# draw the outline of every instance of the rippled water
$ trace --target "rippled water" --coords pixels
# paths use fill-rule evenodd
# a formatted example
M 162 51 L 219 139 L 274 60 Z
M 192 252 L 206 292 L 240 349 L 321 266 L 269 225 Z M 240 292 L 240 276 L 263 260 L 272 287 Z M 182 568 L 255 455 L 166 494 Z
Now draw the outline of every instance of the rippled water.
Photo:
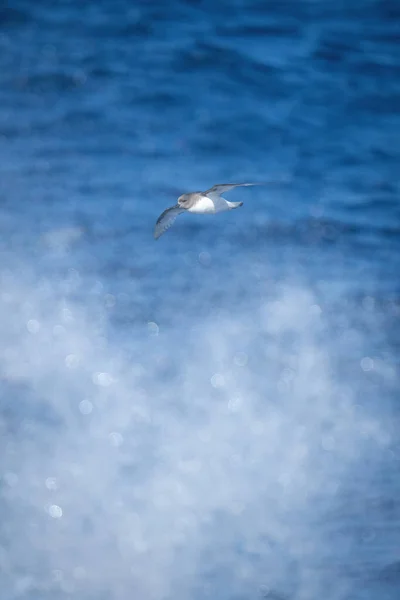
M 96 2 L 14 0 L 0 11 L 0 585 L 5 600 L 81 599 L 148 600 L 196 599 L 347 600 L 396 599 L 400 588 L 399 257 L 400 248 L 399 143 L 400 60 L 397 46 L 399 10 L 396 1 L 246 1 Z M 151 236 L 156 217 L 182 193 L 230 180 L 259 180 L 285 178 L 281 187 L 233 190 L 228 198 L 245 202 L 240 210 L 212 217 L 185 215 L 156 243 Z

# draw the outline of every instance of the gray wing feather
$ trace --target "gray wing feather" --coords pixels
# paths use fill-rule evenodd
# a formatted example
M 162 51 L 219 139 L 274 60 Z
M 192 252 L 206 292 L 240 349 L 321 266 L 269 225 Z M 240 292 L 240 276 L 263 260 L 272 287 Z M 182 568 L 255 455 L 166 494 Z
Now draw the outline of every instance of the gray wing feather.
M 167 209 L 161 214 L 157 220 L 154 231 L 154 238 L 157 239 L 169 228 L 173 225 L 174 222 L 178 215 L 185 211 L 185 209 L 182 209 L 178 204 L 174 206 Z
M 243 183 L 239 183 L 219 184 L 215 185 L 211 188 L 205 192 L 205 196 L 211 193 L 217 194 L 221 194 L 230 190 L 236 187 L 258 186 L 275 185 L 280 185 L 284 184 L 288 182 L 288 178 L 283 178 L 274 181 Z
M 236 187 L 252 186 L 259 185 L 266 185 L 263 183 L 232 183 L 228 184 L 219 184 L 215 185 L 204 193 L 207 195 L 211 193 L 221 194 L 230 190 Z

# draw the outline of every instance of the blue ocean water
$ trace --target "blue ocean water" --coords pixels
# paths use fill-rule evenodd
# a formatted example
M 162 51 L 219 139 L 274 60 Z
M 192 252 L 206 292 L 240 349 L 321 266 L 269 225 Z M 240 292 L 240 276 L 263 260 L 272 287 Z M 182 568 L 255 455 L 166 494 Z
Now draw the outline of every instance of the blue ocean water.
M 400 587 L 400 476 L 399 343 L 400 292 L 399 115 L 400 98 L 399 5 L 393 0 L 318 1 L 314 0 L 197 0 L 143 1 L 13 0 L 0 6 L 0 587 L 2 600 L 89 599 L 350 600 L 397 599 Z M 152 236 L 155 220 L 180 194 L 228 181 L 261 181 L 285 179 L 281 186 L 238 189 L 229 193 L 229 200 L 245 202 L 241 209 L 213 217 L 185 215 L 156 243 Z

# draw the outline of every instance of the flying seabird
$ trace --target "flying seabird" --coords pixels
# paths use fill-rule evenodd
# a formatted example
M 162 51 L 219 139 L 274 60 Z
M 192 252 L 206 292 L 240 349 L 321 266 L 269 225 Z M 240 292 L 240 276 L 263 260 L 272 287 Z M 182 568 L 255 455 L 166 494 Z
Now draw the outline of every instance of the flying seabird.
M 157 239 L 172 225 L 177 217 L 182 213 L 186 212 L 200 214 L 214 214 L 237 208 L 242 206 L 243 202 L 229 202 L 220 195 L 236 187 L 262 185 L 266 183 L 231 183 L 229 184 L 218 184 L 204 192 L 197 192 L 187 193 L 180 196 L 177 204 L 167 209 L 161 214 L 157 220 L 154 231 L 154 238 Z

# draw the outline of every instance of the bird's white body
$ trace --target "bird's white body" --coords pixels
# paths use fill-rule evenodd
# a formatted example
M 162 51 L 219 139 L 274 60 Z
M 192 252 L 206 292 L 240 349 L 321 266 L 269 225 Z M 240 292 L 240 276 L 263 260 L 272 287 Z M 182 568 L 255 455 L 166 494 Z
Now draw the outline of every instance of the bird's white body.
M 187 209 L 188 212 L 198 214 L 213 214 L 229 210 L 238 204 L 229 202 L 217 194 L 209 194 L 208 196 L 204 195 L 197 201 L 195 205 Z

